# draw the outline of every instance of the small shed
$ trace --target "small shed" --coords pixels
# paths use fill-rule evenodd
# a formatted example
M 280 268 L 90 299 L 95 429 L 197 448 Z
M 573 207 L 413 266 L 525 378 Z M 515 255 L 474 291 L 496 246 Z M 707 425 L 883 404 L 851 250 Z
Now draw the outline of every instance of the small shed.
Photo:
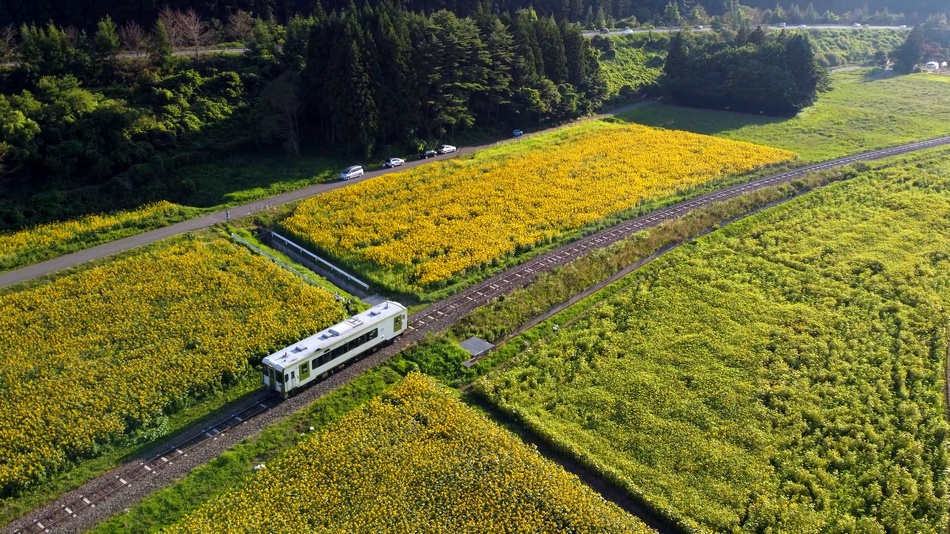
M 481 338 L 476 337 L 472 337 L 460 343 L 460 346 L 469 353 L 472 357 L 471 359 L 463 363 L 463 366 L 467 368 L 472 366 L 482 357 L 489 352 L 494 349 L 494 345 Z

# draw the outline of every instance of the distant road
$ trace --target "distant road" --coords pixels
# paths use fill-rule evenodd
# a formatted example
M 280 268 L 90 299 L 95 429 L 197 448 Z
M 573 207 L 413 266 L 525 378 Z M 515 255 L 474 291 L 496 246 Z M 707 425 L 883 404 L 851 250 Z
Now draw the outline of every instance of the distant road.
M 389 173 L 397 172 L 434 161 L 450 159 L 465 154 L 469 154 L 500 143 L 517 142 L 520 137 L 502 140 L 479 146 L 459 147 L 458 152 L 436 156 L 435 158 L 409 161 L 397 168 L 368 171 L 361 178 L 344 181 L 336 181 L 317 184 L 243 205 L 220 210 L 213 213 L 79 251 L 16 270 L 0 273 L 0 288 L 11 286 L 25 281 L 47 275 L 91 261 L 110 256 L 172 236 L 209 227 L 219 223 L 227 222 L 228 217 L 238 218 L 269 210 L 277 206 L 297 201 Z M 656 103 L 651 100 L 636 103 L 580 120 L 601 118 L 639 107 Z M 526 132 L 523 138 L 530 137 L 538 132 Z
M 803 28 L 797 25 L 788 25 L 784 28 L 778 25 L 763 25 L 764 28 L 775 30 L 787 29 L 832 30 L 848 29 L 858 31 L 883 30 L 892 30 L 909 29 L 905 27 L 895 26 L 870 26 L 858 28 L 851 25 L 808 25 Z M 688 28 L 686 27 L 655 27 L 653 28 L 636 28 L 624 30 L 620 29 L 610 29 L 608 33 L 596 31 L 583 32 L 584 37 L 593 37 L 597 35 L 611 35 L 634 34 L 654 32 L 657 33 L 680 31 Z M 713 30 L 706 25 L 701 28 L 689 27 L 690 31 L 704 32 Z

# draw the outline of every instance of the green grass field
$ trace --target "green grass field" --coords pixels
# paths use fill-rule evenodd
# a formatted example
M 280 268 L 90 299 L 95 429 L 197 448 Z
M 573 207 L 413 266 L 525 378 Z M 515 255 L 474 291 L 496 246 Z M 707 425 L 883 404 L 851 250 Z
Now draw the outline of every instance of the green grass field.
M 635 109 L 620 115 L 618 119 L 653 126 L 690 131 L 787 149 L 796 153 L 807 162 L 819 161 L 894 145 L 950 134 L 950 108 L 938 103 L 950 101 L 950 78 L 922 74 L 905 76 L 878 76 L 875 71 L 861 70 L 834 74 L 832 90 L 821 95 L 816 105 L 804 110 L 796 117 L 787 119 L 665 105 L 657 105 Z
M 652 508 L 686 526 L 708 531 L 859 532 L 946 532 L 948 520 L 947 433 L 944 393 L 950 302 L 950 153 L 942 150 L 927 159 L 882 170 L 824 189 L 737 223 L 672 252 L 623 281 L 629 288 L 597 306 L 585 317 L 525 351 L 510 368 L 476 384 L 479 392 L 560 448 L 625 487 Z

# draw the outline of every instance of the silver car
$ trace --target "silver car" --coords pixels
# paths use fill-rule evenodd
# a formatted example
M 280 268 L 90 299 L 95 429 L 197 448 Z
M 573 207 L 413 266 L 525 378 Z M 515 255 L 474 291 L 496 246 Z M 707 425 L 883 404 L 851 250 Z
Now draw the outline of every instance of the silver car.
M 364 173 L 362 166 L 358 165 L 354 165 L 347 168 L 342 171 L 339 176 L 341 180 L 348 180 L 362 177 Z

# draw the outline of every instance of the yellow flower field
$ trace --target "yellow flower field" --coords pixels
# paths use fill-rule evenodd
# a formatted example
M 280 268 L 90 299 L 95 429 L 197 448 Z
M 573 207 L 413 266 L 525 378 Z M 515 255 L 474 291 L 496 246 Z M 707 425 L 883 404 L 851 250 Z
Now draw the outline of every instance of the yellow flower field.
M 0 235 L 0 270 L 15 268 L 30 263 L 29 259 L 40 261 L 60 254 L 76 243 L 85 241 L 94 245 L 100 241 L 97 236 L 110 233 L 123 228 L 151 228 L 155 220 L 172 216 L 183 208 L 165 200 L 136 210 L 107 215 L 91 215 L 78 219 L 41 225 L 21 231 Z
M 346 416 L 324 433 L 313 435 L 257 473 L 247 485 L 213 500 L 168 529 L 165 533 L 212 534 L 255 532 L 473 532 L 653 532 L 642 523 L 594 493 L 575 478 L 463 403 L 429 378 L 414 372 L 388 393 Z
M 197 395 L 213 391 L 226 377 L 240 372 L 278 346 L 314 332 L 346 315 L 330 293 L 312 286 L 270 262 L 222 239 L 206 241 L 195 239 L 111 262 L 31 289 L 0 295 L 0 496 L 45 478 L 75 458 L 95 455 L 98 445 L 117 439 L 129 430 L 155 423 L 165 410 Z
M 517 151 L 504 157 L 467 159 L 419 167 L 382 179 L 368 181 L 305 200 L 283 224 L 316 247 L 352 264 L 371 265 L 370 269 L 399 272 L 405 286 L 416 291 L 447 280 L 466 270 L 634 206 L 641 200 L 664 197 L 725 175 L 737 174 L 795 157 L 791 152 L 679 131 L 653 129 L 641 126 L 602 123 L 596 129 L 570 129 L 543 149 Z

